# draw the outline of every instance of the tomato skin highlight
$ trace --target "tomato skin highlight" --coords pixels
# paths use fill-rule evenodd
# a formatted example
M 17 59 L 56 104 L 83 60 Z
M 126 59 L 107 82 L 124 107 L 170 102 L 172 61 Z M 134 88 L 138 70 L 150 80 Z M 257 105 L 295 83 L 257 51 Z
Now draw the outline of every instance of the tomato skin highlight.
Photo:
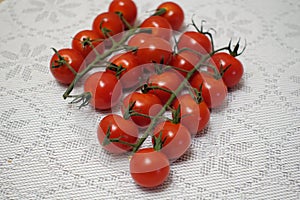
M 199 53 L 200 54 L 205 54 L 203 55 L 210 53 L 212 50 L 212 46 L 211 42 L 207 36 L 205 34 L 193 31 L 186 31 L 179 37 L 178 44 L 178 49 L 188 48 L 193 50 Z
M 170 64 L 172 66 L 185 78 L 188 72 L 184 72 L 187 71 L 189 71 L 193 69 L 196 64 L 200 61 L 200 57 L 192 52 L 188 51 L 184 51 L 179 53 L 173 56 L 171 61 Z M 186 71 L 181 71 L 181 70 L 185 70 Z
M 140 47 L 141 44 L 145 43 L 145 41 L 146 41 L 152 37 L 153 35 L 146 33 L 136 33 L 138 34 L 134 34 L 128 41 L 128 46 L 136 47 Z
M 154 74 L 150 76 L 148 80 L 148 84 L 151 88 L 151 86 L 160 87 L 169 90 L 173 92 L 178 88 L 182 81 L 182 80 L 180 76 L 177 72 L 173 70 L 174 71 L 166 71 L 160 74 Z M 171 96 L 171 93 L 158 89 L 152 89 L 147 93 L 151 93 L 156 95 L 161 100 L 162 104 L 164 104 L 168 101 Z
M 177 159 L 185 153 L 190 146 L 191 142 L 191 135 L 187 128 L 180 123 L 176 124 L 173 123 L 169 121 L 165 121 L 160 123 L 154 128 L 153 134 L 157 139 L 161 133 L 161 138 L 164 142 L 162 147 L 163 148 L 159 151 L 163 153 L 168 157 L 169 160 L 173 161 Z M 151 143 L 154 143 L 153 139 Z
M 181 118 L 180 123 L 186 127 L 189 131 L 192 134 L 196 134 L 203 130 L 207 125 L 209 121 L 210 117 L 210 112 L 208 107 L 204 101 L 197 103 L 190 94 L 183 94 L 176 99 L 173 105 L 174 110 L 175 109 L 179 109 L 178 108 L 180 104 L 180 114 Z
M 122 96 L 123 92 L 122 91 L 122 86 L 121 84 L 116 77 L 116 76 L 111 73 L 107 72 L 95 72 L 95 73 L 89 76 L 86 80 L 84 86 L 84 91 L 86 92 L 90 92 L 92 96 L 90 103 L 93 107 L 99 110 L 106 110 L 110 109 L 116 105 L 120 100 Z
M 55 79 L 59 82 L 63 84 L 69 85 L 73 80 L 76 77 L 73 73 L 65 64 L 60 66 L 56 68 L 51 67 L 59 64 L 56 62 L 59 61 L 58 55 L 54 54 L 51 59 L 50 62 L 50 70 Z M 85 68 L 86 66 L 84 59 L 78 50 L 65 48 L 66 49 L 62 49 L 58 50 L 58 54 L 63 57 L 66 62 L 77 72 L 79 72 Z
M 227 88 L 222 79 L 218 79 L 218 80 L 211 76 L 203 73 L 195 73 L 193 77 L 191 78 L 190 83 L 192 87 L 197 89 L 198 91 L 199 89 L 201 84 L 203 84 L 202 89 L 202 95 L 205 102 L 209 108 L 213 108 L 220 107 L 226 99 L 228 91 Z
M 110 139 L 119 138 L 123 141 L 133 144 L 137 141 L 138 135 L 139 132 L 137 127 L 132 121 L 126 120 L 120 116 L 115 114 L 110 114 L 106 116 L 99 122 L 97 133 L 98 139 L 101 145 L 102 145 L 103 142 L 106 136 L 108 129 L 110 129 Z M 132 149 L 132 147 L 128 145 L 119 143 L 117 142 L 111 142 L 110 144 L 103 146 L 104 149 L 111 153 L 118 154 L 124 153 Z
M 101 39 L 104 39 L 100 37 L 99 34 L 92 30 L 82 30 L 76 34 L 72 40 L 72 48 L 75 49 L 81 53 L 88 63 L 92 62 L 95 58 L 96 56 L 93 50 L 92 46 L 89 45 L 84 43 L 86 39 L 87 40 L 91 40 L 93 42 L 91 42 L 93 46 L 97 51 L 100 54 L 104 52 L 104 46 L 102 43 Z M 92 53 L 90 54 L 91 51 Z
M 161 101 L 156 95 L 148 93 L 144 93 L 134 92 L 124 98 L 123 103 L 122 110 L 121 110 L 124 115 L 125 109 L 127 109 L 131 103 L 135 102 L 133 109 L 136 112 L 151 116 L 154 116 L 158 114 L 162 107 L 162 105 Z M 142 116 L 131 116 L 130 118 L 135 124 L 139 126 L 139 128 L 145 128 L 150 124 L 151 120 L 152 119 Z
M 164 18 L 160 16 L 150 16 L 150 17 L 146 19 L 141 23 L 140 28 L 150 28 L 152 31 L 151 35 L 162 38 L 168 41 L 169 41 L 172 35 L 172 27 L 168 21 Z
M 138 47 L 137 54 L 138 59 L 139 57 L 139 63 L 141 64 L 154 63 L 159 63 L 166 64 L 171 60 L 172 56 L 172 48 L 170 43 L 163 39 L 158 37 L 154 37 L 152 36 Z
M 171 25 L 174 31 L 175 30 L 179 30 L 181 27 L 184 21 L 184 13 L 181 7 L 177 4 L 173 2 L 164 2 L 158 6 L 157 11 L 161 9 L 165 9 L 165 13 L 160 15 L 162 17 L 166 19 Z
M 131 26 L 135 23 L 137 15 L 137 8 L 135 2 L 131 0 L 114 0 L 110 3 L 109 8 L 109 12 L 113 12 L 114 13 L 118 12 L 122 13 L 122 14 L 125 19 Z
M 223 52 L 221 52 L 214 54 L 211 58 L 211 63 L 216 66 L 220 73 L 222 73 L 222 69 L 220 68 L 224 68 L 223 69 L 229 66 L 229 67 L 225 72 L 222 77 L 222 78 L 224 82 L 227 87 L 231 88 L 237 85 L 240 81 L 244 72 L 243 66 L 241 62 L 237 59 L 231 55 L 227 53 Z
M 131 88 L 135 86 L 139 83 L 139 79 L 138 78 L 142 76 L 142 71 L 143 71 L 141 67 L 139 67 L 139 61 L 137 57 L 131 52 L 127 52 L 125 53 L 119 54 L 112 57 L 109 61 L 111 63 L 118 66 L 122 66 L 125 70 L 121 72 L 119 79 L 122 84 L 123 88 L 126 89 Z M 110 69 L 105 70 L 116 75 L 116 72 Z
M 137 184 L 143 187 L 149 187 L 149 188 L 158 186 L 162 184 L 168 177 L 170 170 L 170 164 L 168 158 L 162 153 L 158 151 L 156 151 L 152 148 L 146 148 L 138 150 L 135 154 L 134 153 L 130 161 L 130 172 L 133 179 Z
M 108 35 L 106 35 L 109 34 L 109 36 L 113 36 L 124 31 L 124 25 L 122 21 L 119 16 L 115 13 L 109 12 L 105 12 L 100 14 L 94 19 L 93 24 L 92 26 L 94 31 L 98 33 L 98 35 L 102 38 L 108 38 Z M 104 29 L 108 30 L 107 34 L 104 33 L 103 30 Z

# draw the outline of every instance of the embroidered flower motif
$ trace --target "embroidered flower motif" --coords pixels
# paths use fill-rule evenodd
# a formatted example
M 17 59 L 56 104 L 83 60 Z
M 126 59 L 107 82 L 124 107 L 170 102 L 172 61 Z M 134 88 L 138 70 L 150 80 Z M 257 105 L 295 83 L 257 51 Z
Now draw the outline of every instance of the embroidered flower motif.
M 22 13 L 26 13 L 24 14 L 31 13 L 29 14 L 35 13 L 35 17 L 34 18 L 35 22 L 43 21 L 44 20 L 48 20 L 53 23 L 59 23 L 58 16 L 62 16 L 63 15 L 64 17 L 71 18 L 76 16 L 76 13 L 70 9 L 77 8 L 82 4 L 71 2 L 66 2 L 65 0 L 61 1 L 55 0 L 56 1 L 50 0 L 42 0 L 44 1 L 38 0 L 30 0 L 29 2 L 30 6 L 28 6 L 28 8 L 22 10 Z
M 6 80 L 18 77 L 25 81 L 32 79 L 32 73 L 33 71 L 37 71 L 40 73 L 48 74 L 49 73 L 49 69 L 42 64 L 43 63 L 49 60 L 48 55 L 42 55 L 43 50 L 44 50 L 48 47 L 44 44 L 33 47 L 31 47 L 29 43 L 24 43 L 20 45 L 20 49 L 18 52 L 14 52 L 5 50 L 4 51 L 0 51 L 0 57 L 1 55 L 4 59 L 0 59 L 3 61 L 0 65 L 2 69 L 8 69 L 7 74 L 6 72 L 5 78 Z M 4 61 L 5 58 L 6 61 Z

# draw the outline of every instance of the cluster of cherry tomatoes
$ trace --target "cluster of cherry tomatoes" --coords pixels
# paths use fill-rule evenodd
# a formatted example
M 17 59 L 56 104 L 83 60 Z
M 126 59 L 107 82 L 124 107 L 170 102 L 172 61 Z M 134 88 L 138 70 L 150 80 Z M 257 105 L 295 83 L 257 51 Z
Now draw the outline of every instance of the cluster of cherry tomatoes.
M 114 113 L 108 114 L 100 121 L 97 133 L 99 141 L 107 151 L 118 154 L 131 151 L 130 172 L 134 181 L 139 185 L 146 187 L 154 187 L 160 185 L 167 179 L 170 169 L 170 163 L 184 154 L 190 146 L 192 136 L 202 131 L 209 122 L 211 109 L 222 105 L 227 95 L 227 89 L 233 87 L 238 84 L 243 74 L 243 67 L 240 61 L 236 59 L 239 43 L 232 51 L 230 46 L 215 50 L 212 35 L 198 28 L 192 20 L 195 31 L 186 31 L 180 33 L 184 19 L 183 9 L 177 4 L 173 2 L 166 2 L 159 5 L 154 13 L 140 24 L 136 26 L 137 8 L 133 0 L 113 0 L 109 6 L 108 12 L 101 13 L 93 21 L 92 29 L 80 31 L 73 37 L 71 49 L 56 50 L 50 62 L 50 70 L 57 81 L 68 86 L 64 98 L 74 97 L 74 102 L 82 101 L 82 105 L 90 104 L 94 108 L 100 111 L 109 110 L 115 106 L 120 105 L 122 116 Z M 80 95 L 70 95 L 78 80 L 85 77 L 84 88 L 84 93 Z M 148 137 L 152 146 L 146 148 L 144 144 Z M 89 75 L 89 71 L 99 68 L 99 70 Z

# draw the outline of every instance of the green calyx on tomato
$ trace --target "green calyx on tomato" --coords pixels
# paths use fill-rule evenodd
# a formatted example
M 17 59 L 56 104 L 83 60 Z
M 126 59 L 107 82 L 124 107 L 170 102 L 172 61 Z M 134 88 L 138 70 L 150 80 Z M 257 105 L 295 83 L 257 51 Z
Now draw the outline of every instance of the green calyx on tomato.
M 156 151 L 160 151 L 162 149 L 163 145 L 165 142 L 167 138 L 167 137 L 162 138 L 162 130 L 158 135 L 158 136 L 153 135 L 152 138 L 153 143 L 153 147 Z
M 66 63 L 65 59 L 61 56 L 55 48 L 51 48 L 55 53 L 59 59 L 60 60 L 56 60 L 52 63 L 51 64 L 52 69 L 53 68 L 57 68 L 65 64 Z
M 55 52 L 55 56 L 56 54 L 59 60 L 54 60 L 56 61 L 52 62 L 51 67 L 54 68 L 58 68 L 64 65 L 67 66 L 70 71 L 75 75 L 78 73 L 70 66 L 70 65 L 65 59 L 64 57 L 60 55 L 58 51 L 54 48 L 50 48 Z
M 116 138 L 111 138 L 111 125 L 109 125 L 107 130 L 103 141 L 102 144 L 104 146 L 108 145 L 112 143 L 118 143 L 122 144 L 132 147 L 136 146 L 134 145 L 136 144 L 129 143 L 120 139 L 122 139 L 122 136 L 120 136 Z
M 121 66 L 123 65 L 117 65 L 113 63 L 109 63 L 109 66 L 106 68 L 108 69 L 115 72 L 116 73 L 116 77 L 119 79 L 122 72 L 126 70 L 127 69 Z
M 245 51 L 246 47 L 246 41 L 245 39 L 245 44 L 243 48 L 240 52 L 238 52 L 240 47 L 240 38 L 234 47 L 232 51 L 231 46 L 232 40 L 229 41 L 228 48 L 229 54 L 233 56 L 234 57 L 236 57 L 240 55 Z
M 181 108 L 180 103 L 176 109 L 173 109 L 172 107 L 172 114 L 173 118 L 172 119 L 172 123 L 176 124 L 180 123 L 181 117 Z

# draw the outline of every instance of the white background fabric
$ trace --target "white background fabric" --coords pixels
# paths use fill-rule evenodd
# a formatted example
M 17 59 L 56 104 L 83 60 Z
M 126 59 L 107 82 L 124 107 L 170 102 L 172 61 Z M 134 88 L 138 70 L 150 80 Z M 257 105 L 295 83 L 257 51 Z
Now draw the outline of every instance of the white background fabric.
M 170 176 L 165 184 L 155 189 L 145 189 L 135 185 L 129 173 L 127 156 L 113 156 L 103 151 L 97 140 L 96 133 L 97 124 L 104 114 L 87 107 L 80 110 L 61 98 L 66 88 L 58 84 L 49 72 L 49 60 L 53 53 L 50 48 L 54 47 L 58 49 L 71 46 L 71 39 L 79 30 L 89 29 L 95 16 L 108 8 L 109 0 L 92 0 L 88 1 L 72 0 L 57 1 L 45 0 L 4 0 L 0 5 L 0 96 L 1 100 L 0 113 L 0 199 L 300 199 L 300 193 L 300 29 L 300 2 L 292 0 L 263 1 L 255 0 L 251 1 L 239 0 L 216 1 L 212 0 L 192 1 L 177 0 L 186 13 L 186 25 L 193 15 L 198 25 L 204 18 L 206 27 L 214 27 L 217 48 L 227 44 L 231 38 L 235 41 L 240 37 L 242 42 L 247 39 L 247 49 L 239 59 L 244 63 L 245 73 L 240 85 L 230 92 L 226 104 L 222 108 L 213 110 L 210 123 L 203 133 L 194 138 L 189 152 L 171 165 Z M 159 0 L 137 1 L 140 21 L 160 4 Z

